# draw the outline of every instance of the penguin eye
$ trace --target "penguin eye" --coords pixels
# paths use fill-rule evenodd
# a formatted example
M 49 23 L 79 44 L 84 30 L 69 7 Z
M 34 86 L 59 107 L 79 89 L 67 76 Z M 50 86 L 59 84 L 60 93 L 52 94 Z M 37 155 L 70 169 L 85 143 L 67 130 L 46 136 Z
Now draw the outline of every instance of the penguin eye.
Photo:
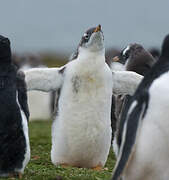
M 87 40 L 89 39 L 89 35 L 87 34 L 86 33 L 84 37 L 86 41 Z

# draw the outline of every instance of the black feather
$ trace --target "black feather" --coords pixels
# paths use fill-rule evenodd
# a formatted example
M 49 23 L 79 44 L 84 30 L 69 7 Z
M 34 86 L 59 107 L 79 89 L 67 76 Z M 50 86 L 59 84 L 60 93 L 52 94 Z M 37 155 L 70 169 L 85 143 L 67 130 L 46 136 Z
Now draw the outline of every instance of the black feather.
M 18 89 L 21 104 L 27 101 L 27 99 L 23 99 L 26 97 L 26 90 L 24 93 L 24 97 L 22 97 L 23 90 L 21 93 L 21 87 L 17 87 L 18 83 L 17 82 L 17 72 L 16 68 L 12 63 L 11 58 L 10 43 L 8 39 L 3 37 L 4 36 L 0 36 L 0 176 L 4 174 L 14 173 L 15 169 L 19 169 L 22 168 L 23 162 L 25 157 L 24 157 L 26 150 L 26 141 L 23 130 L 22 123 L 22 119 L 19 106 L 18 105 L 16 99 L 17 91 Z

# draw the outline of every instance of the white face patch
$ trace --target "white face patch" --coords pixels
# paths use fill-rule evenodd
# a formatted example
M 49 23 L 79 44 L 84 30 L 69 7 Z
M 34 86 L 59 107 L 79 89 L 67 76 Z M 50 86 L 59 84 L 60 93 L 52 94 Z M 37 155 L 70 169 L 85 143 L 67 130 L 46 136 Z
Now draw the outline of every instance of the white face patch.
M 130 49 L 130 45 L 129 45 L 123 50 L 123 54 L 124 56 L 129 49 Z

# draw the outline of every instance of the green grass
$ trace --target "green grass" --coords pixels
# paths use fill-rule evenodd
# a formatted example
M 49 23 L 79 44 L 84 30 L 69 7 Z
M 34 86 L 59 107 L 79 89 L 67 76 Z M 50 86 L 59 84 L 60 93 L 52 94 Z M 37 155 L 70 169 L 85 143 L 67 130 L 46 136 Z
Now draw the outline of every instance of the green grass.
M 25 169 L 23 177 L 23 180 L 110 180 L 113 166 L 114 166 L 115 160 L 112 150 L 111 151 L 108 160 L 106 164 L 105 168 L 106 169 L 99 172 L 88 169 L 82 168 L 63 168 L 59 166 L 57 167 L 52 164 L 50 159 L 51 141 L 51 122 L 47 121 L 38 121 L 34 122 L 30 122 L 29 125 L 30 142 L 31 146 L 31 159 L 28 165 Z M 63 178 L 59 179 L 59 177 L 60 176 Z M 5 178 L 0 178 L 3 179 Z
M 43 58 L 41 59 L 43 63 L 49 67 L 58 67 L 62 66 L 68 62 L 68 60 L 67 62 L 68 58 L 63 56 L 64 55 L 57 55 L 49 54 L 45 54 L 41 57 Z

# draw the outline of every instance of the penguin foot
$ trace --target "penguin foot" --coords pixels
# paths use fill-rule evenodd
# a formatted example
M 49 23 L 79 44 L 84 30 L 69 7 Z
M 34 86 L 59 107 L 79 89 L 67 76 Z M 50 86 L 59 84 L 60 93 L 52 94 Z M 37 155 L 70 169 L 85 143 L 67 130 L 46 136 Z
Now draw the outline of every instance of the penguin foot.
M 19 179 L 22 179 L 22 173 L 13 173 L 9 175 L 9 177 L 11 180 L 16 179 L 17 176 Z
M 10 180 L 14 180 L 16 176 L 14 173 L 10 173 L 12 174 L 9 174 L 9 178 Z
M 9 176 L 9 178 L 10 180 L 14 180 L 17 179 L 13 176 Z
M 18 173 L 18 178 L 21 179 L 22 179 L 22 173 Z
M 100 171 L 104 168 L 100 165 L 95 166 L 97 167 L 91 168 L 96 171 Z
M 61 164 L 60 166 L 63 168 L 67 168 L 72 167 L 70 165 L 66 164 Z

